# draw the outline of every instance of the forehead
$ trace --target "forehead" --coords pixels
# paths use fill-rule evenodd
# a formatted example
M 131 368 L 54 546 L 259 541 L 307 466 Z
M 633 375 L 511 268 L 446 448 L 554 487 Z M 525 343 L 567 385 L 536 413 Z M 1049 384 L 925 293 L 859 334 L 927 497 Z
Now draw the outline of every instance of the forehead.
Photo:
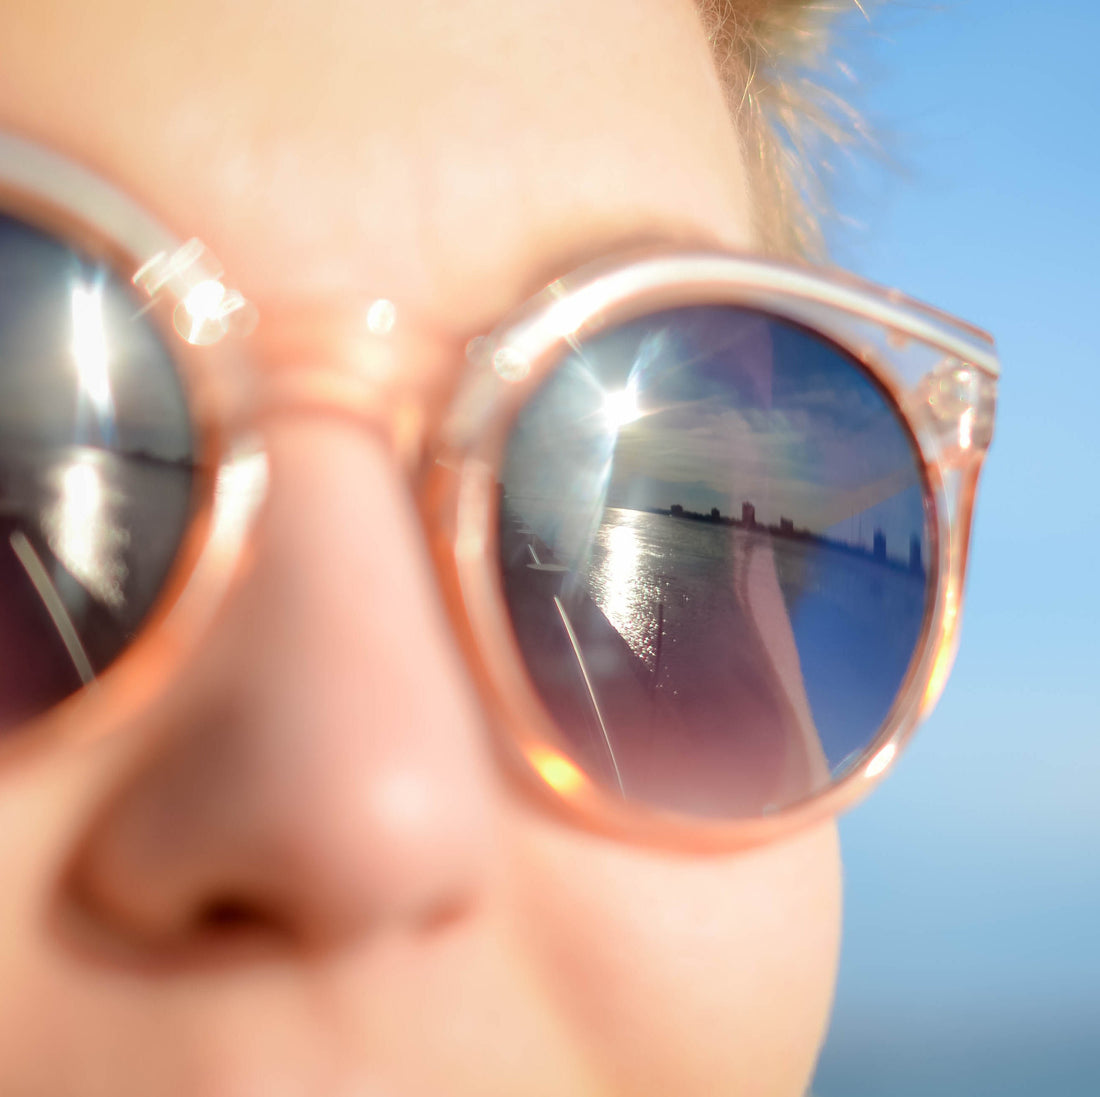
M 273 311 L 390 297 L 434 329 L 460 337 L 491 326 L 507 308 L 575 257 L 642 237 L 709 237 L 736 247 L 748 244 L 750 220 L 738 146 L 694 11 L 686 0 L 563 0 L 551 8 L 500 0 L 311 4 L 249 0 L 149 4 L 119 0 L 90 5 L 66 0 L 0 8 L 0 126 L 34 137 L 89 164 L 134 196 L 183 237 L 198 235 L 219 254 L 234 284 Z

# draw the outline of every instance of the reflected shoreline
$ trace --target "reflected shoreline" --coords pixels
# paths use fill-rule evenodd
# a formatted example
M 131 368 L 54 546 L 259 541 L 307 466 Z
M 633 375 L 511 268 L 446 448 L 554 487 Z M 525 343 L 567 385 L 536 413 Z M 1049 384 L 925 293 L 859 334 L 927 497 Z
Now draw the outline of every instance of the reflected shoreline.
M 708 745 L 691 747 L 698 754 L 718 748 L 708 736 L 742 738 L 758 724 L 753 714 L 772 692 L 767 684 L 801 682 L 821 747 L 833 774 L 844 772 L 863 752 L 888 711 L 911 660 L 927 598 L 927 576 L 869 550 L 818 537 L 707 515 L 673 516 L 671 509 L 607 507 L 597 527 L 579 529 L 530 497 L 519 501 L 502 491 L 499 530 L 505 594 L 517 639 L 543 698 L 552 709 L 572 693 L 571 713 L 554 711 L 560 726 L 579 728 L 589 721 L 583 688 L 568 685 L 574 659 L 561 637 L 551 596 L 558 595 L 575 623 L 586 663 L 600 670 L 595 676 L 600 708 L 606 713 L 671 704 L 675 717 L 664 716 L 655 726 L 685 744 L 701 735 Z M 774 650 L 761 645 L 761 626 L 772 636 L 777 628 L 791 631 L 796 656 L 776 664 Z M 609 680 L 624 694 L 629 678 L 637 680 L 638 703 L 603 703 Z M 650 724 L 634 714 L 607 721 L 616 750 L 620 729 Z M 599 769 L 598 729 L 590 729 L 587 755 Z M 628 788 L 634 780 L 633 766 L 621 767 Z M 752 561 L 775 571 L 770 583 Z M 762 730 L 755 749 L 764 750 Z
M 669 508 L 617 506 L 618 509 L 669 517 L 674 519 L 729 527 L 781 539 L 807 543 L 841 552 L 904 572 L 924 576 L 926 572 L 918 540 L 911 542 L 908 562 L 887 555 L 885 535 L 876 530 L 874 545 L 869 547 L 828 537 L 804 528 L 795 527 L 791 520 L 782 518 L 778 524 L 759 523 L 755 519 L 752 504 L 745 504 L 742 518 L 722 514 L 715 509 L 708 513 L 688 510 L 676 503 Z

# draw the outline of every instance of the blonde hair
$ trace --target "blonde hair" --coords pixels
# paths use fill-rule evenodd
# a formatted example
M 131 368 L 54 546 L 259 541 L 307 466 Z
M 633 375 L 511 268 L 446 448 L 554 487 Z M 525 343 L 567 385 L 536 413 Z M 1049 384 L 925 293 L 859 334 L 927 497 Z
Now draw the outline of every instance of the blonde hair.
M 830 64 L 837 73 L 846 70 L 830 56 L 833 21 L 840 12 L 865 8 L 859 0 L 697 0 L 697 6 L 727 96 L 730 112 L 742 138 L 757 218 L 756 233 L 765 253 L 781 257 L 820 260 L 824 254 L 821 220 L 829 206 L 828 176 L 834 151 L 868 139 L 862 118 L 827 84 Z

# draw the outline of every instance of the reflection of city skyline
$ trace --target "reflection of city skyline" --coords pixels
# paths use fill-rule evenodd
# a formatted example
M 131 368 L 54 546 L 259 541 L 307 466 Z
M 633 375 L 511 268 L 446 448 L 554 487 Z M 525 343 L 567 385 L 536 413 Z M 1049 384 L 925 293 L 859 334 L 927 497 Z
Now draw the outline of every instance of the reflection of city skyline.
M 837 433 L 805 421 L 796 428 L 789 413 L 757 408 L 750 417 L 727 407 L 718 414 L 695 403 L 665 405 L 610 432 L 602 417 L 588 417 L 574 399 L 583 392 L 565 383 L 537 424 L 521 418 L 509 457 L 506 478 L 551 502 L 556 493 L 561 506 L 584 508 L 592 522 L 601 507 L 617 507 L 641 511 L 668 511 L 673 504 L 706 517 L 715 508 L 734 523 L 745 524 L 740 514 L 741 502 L 752 502 L 757 526 L 773 527 L 777 536 L 792 536 L 795 529 L 824 543 L 866 548 L 868 555 L 878 554 L 903 563 L 927 557 L 923 486 L 913 452 L 887 409 L 872 424 Z
M 908 542 L 910 532 L 924 527 L 924 490 L 913 462 L 881 464 L 875 453 L 862 470 L 850 470 L 846 476 L 825 477 L 812 462 L 790 475 L 781 467 L 760 470 L 733 458 L 718 444 L 713 444 L 707 460 L 693 459 L 691 467 L 660 467 L 652 457 L 643 464 L 634 455 L 645 446 L 638 438 L 627 461 L 621 459 L 622 445 L 616 446 L 604 494 L 605 505 L 647 510 L 666 509 L 674 502 L 705 515 L 717 506 L 723 514 L 738 514 L 742 501 L 753 501 L 759 522 L 778 525 L 781 518 L 795 518 L 796 525 L 831 539 L 869 543 L 872 529 L 882 528 L 892 543 Z
M 502 476 L 513 496 L 529 498 L 545 515 L 549 528 L 568 530 L 579 547 L 589 542 L 611 508 L 670 515 L 675 505 L 686 518 L 765 533 L 788 542 L 837 549 L 856 557 L 923 574 L 930 551 L 920 459 L 896 407 L 866 373 L 833 345 L 775 319 L 736 309 L 699 307 L 626 325 L 590 341 L 556 371 L 516 419 Z M 630 395 L 629 414 L 618 414 L 615 399 Z
M 717 506 L 708 511 L 694 511 L 674 502 L 668 508 L 654 507 L 621 507 L 616 509 L 631 510 L 679 519 L 735 528 L 790 540 L 810 543 L 871 558 L 879 562 L 895 566 L 905 566 L 911 572 L 924 574 L 925 566 L 921 532 L 910 533 L 904 556 L 889 555 L 890 544 L 886 532 L 878 527 L 873 527 L 870 544 L 860 541 L 847 541 L 795 525 L 794 519 L 782 515 L 776 524 L 758 520 L 755 505 L 749 501 L 743 501 L 740 516 L 722 513 Z

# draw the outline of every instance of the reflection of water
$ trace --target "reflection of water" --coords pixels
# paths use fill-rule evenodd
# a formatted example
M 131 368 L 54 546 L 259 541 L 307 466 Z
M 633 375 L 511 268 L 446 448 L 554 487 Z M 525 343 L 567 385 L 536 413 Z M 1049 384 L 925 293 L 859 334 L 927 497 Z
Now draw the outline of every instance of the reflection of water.
M 643 543 L 630 512 L 623 512 L 621 524 L 603 524 L 598 531 L 595 550 L 584 581 L 604 614 L 637 655 L 647 662 L 652 652 L 654 639 L 649 624 L 651 595 L 645 574 L 651 554 Z
M 658 678 L 658 682 L 678 690 L 684 677 L 681 665 L 699 643 L 743 627 L 743 611 L 734 598 L 731 567 L 733 544 L 744 542 L 750 535 L 730 528 L 673 519 L 666 516 L 620 509 L 607 509 L 595 538 L 582 580 L 589 594 L 635 653 Z M 658 616 L 664 619 L 661 666 L 656 665 Z
M 630 510 L 607 509 L 581 573 L 583 585 L 609 621 L 654 676 L 654 686 L 670 696 L 713 690 L 715 678 L 724 674 L 723 659 L 753 627 L 734 587 L 751 552 L 770 551 L 797 647 L 803 682 L 826 754 L 835 767 L 864 745 L 881 724 L 907 669 L 924 615 L 925 577 L 842 551 L 731 527 Z M 657 622 L 662 621 L 659 664 Z
M 637 596 L 638 568 L 641 551 L 637 536 L 631 524 L 608 527 L 605 543 L 606 549 L 603 572 L 606 580 L 601 607 L 605 615 L 622 632 L 627 629 L 634 613 L 634 602 Z
M 190 466 L 83 446 L 26 446 L 0 449 L 0 516 L 17 519 L 42 552 L 47 549 L 61 569 L 54 577 L 68 603 L 80 589 L 110 611 L 120 627 L 127 631 L 135 627 L 156 597 L 179 546 L 190 513 L 193 472 Z M 68 608 L 79 617 L 78 603 Z
M 129 542 L 129 531 L 120 525 L 120 493 L 108 483 L 105 466 L 110 456 L 102 451 L 81 448 L 68 451 L 69 457 L 50 468 L 43 476 L 48 494 L 41 510 L 41 525 L 51 549 L 68 571 L 99 601 L 116 608 L 123 602 L 127 568 L 122 554 Z
M 132 640 L 163 587 L 165 576 L 175 557 L 191 511 L 193 469 L 188 465 L 87 447 L 23 443 L 0 447 L 0 734 L 58 702 L 108 666 Z

